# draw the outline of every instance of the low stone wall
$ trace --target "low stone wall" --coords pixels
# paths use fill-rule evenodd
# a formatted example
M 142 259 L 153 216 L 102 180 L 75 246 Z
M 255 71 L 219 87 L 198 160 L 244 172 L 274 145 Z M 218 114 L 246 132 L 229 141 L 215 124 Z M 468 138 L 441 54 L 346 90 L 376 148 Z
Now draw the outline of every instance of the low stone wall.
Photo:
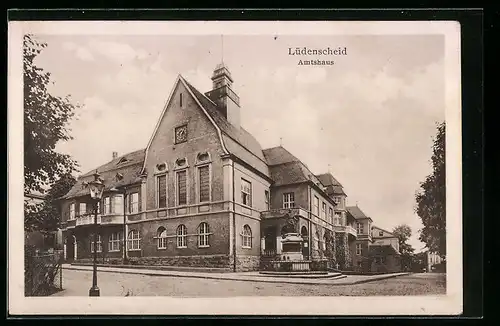
M 203 256 L 174 256 L 170 257 L 166 256 L 162 257 L 129 257 L 129 265 L 154 266 L 168 266 L 191 267 L 223 268 L 231 268 L 229 256 L 225 255 L 205 255 Z M 108 258 L 103 260 L 101 259 L 97 261 L 100 264 L 104 263 L 112 265 L 122 264 L 123 260 L 120 258 Z M 77 263 L 92 263 L 93 259 L 80 259 L 75 262 Z
M 254 271 L 259 270 L 260 261 L 260 257 L 258 256 L 237 256 L 236 265 L 236 271 L 239 272 L 250 271 Z

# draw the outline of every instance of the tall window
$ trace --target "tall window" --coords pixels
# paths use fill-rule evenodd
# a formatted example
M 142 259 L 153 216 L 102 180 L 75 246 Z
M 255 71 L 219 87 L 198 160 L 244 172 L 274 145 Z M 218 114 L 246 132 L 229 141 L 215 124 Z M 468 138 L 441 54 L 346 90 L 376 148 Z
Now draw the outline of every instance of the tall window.
M 294 193 L 292 192 L 290 193 L 284 193 L 283 196 L 283 208 L 292 208 L 295 206 L 294 197 Z
M 356 255 L 362 255 L 362 244 L 358 243 L 357 245 L 356 243 Z
M 326 220 L 327 207 L 326 203 L 323 202 L 322 205 L 321 218 L 324 220 Z
M 198 246 L 201 247 L 208 247 L 209 245 L 209 225 L 206 223 L 204 222 L 200 224 L 198 230 Z
M 71 220 L 75 219 L 75 204 L 73 203 L 71 203 L 69 209 L 69 219 Z
M 112 198 L 112 213 L 117 214 L 123 213 L 123 195 L 117 195 Z
M 158 237 L 158 249 L 166 249 L 167 247 L 167 232 L 165 228 L 164 227 L 160 227 L 157 231 Z
M 270 194 L 268 190 L 265 190 L 265 198 L 266 210 L 270 210 Z
M 184 170 L 182 171 L 178 171 L 176 175 L 177 175 L 177 203 L 179 206 L 182 205 L 186 205 L 187 203 L 187 172 L 188 171 Z
M 210 201 L 210 172 L 208 164 L 207 166 L 202 166 L 198 168 L 199 178 L 199 201 L 200 203 Z
M 157 176 L 157 180 L 156 184 L 157 190 L 156 188 L 157 196 L 157 208 L 165 208 L 167 205 L 167 190 L 166 179 L 167 181 L 166 175 Z
M 317 215 L 315 216 L 318 217 L 319 215 L 319 198 L 316 196 L 314 196 L 313 207 L 313 214 Z
M 333 208 L 330 207 L 329 210 L 329 223 L 334 224 L 334 219 Z
M 103 212 L 104 216 L 106 214 L 110 214 L 110 208 L 111 210 L 110 201 L 110 197 L 106 197 L 104 198 L 103 207 Z
M 180 107 L 184 106 L 183 105 L 183 95 L 181 92 L 179 96 Z
M 120 244 L 122 236 L 122 232 L 114 232 L 116 233 L 111 233 L 108 244 L 109 250 L 111 252 L 116 251 L 120 251 Z
M 363 223 L 357 222 L 357 233 L 360 234 L 364 234 L 364 227 Z
M 182 224 L 178 226 L 176 234 L 177 234 L 176 243 L 177 241 L 177 248 L 185 248 L 187 247 L 187 243 L 186 239 L 187 235 L 187 230 L 185 225 Z
M 85 215 L 87 212 L 87 207 L 86 203 L 80 203 L 79 206 L 79 213 L 80 217 L 81 215 Z
M 97 236 L 97 252 L 102 252 L 102 247 L 101 236 L 99 233 Z M 93 253 L 95 249 L 94 240 L 94 235 L 92 234 L 90 235 L 91 243 L 91 252 Z
M 245 248 L 251 248 L 252 246 L 252 233 L 251 229 L 249 225 L 244 225 L 242 235 L 242 247 Z
M 138 230 L 131 230 L 128 235 L 128 250 L 140 250 L 140 234 Z
M 129 213 L 138 213 L 139 209 L 139 196 L 138 192 L 134 192 L 134 193 L 129 194 Z
M 339 212 L 335 212 L 335 222 L 334 220 L 335 225 L 342 225 L 341 218 L 341 213 Z
M 252 205 L 252 200 L 251 196 L 252 192 L 252 186 L 250 182 L 244 179 L 241 179 L 241 196 L 242 204 L 251 207 Z

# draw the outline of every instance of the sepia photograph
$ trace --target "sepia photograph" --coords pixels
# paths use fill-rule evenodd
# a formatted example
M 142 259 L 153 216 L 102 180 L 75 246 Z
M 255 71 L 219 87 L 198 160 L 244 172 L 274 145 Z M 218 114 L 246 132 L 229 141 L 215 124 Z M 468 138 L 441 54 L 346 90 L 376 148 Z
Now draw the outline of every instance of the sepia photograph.
M 9 310 L 32 314 L 351 314 L 460 314 L 462 307 L 462 277 L 460 65 L 460 24 L 452 22 L 101 22 L 30 22 L 9 22 Z

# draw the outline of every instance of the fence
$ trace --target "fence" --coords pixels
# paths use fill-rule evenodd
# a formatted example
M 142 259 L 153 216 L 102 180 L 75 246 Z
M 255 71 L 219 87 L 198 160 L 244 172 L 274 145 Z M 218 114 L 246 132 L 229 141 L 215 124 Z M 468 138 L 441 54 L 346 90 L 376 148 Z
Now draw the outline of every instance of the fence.
M 330 267 L 330 262 L 325 260 L 313 261 L 302 260 L 298 261 L 292 261 L 272 260 L 274 261 L 261 262 L 261 270 L 266 271 L 286 272 L 299 271 L 307 271 L 326 272 Z
M 37 252 L 32 248 L 25 248 L 25 296 L 47 296 L 61 290 L 63 285 L 62 272 L 62 267 L 63 257 L 62 253 L 58 251 L 51 253 L 41 253 Z

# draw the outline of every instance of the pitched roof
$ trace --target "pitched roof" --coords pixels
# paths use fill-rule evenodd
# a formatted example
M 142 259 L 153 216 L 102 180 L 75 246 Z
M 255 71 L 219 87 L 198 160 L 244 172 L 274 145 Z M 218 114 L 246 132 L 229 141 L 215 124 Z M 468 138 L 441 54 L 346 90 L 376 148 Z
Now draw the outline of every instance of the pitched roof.
M 271 177 L 274 181 L 273 185 L 276 186 L 291 184 L 309 181 L 308 172 L 306 168 L 299 162 L 289 162 L 277 165 L 270 166 Z
M 336 179 L 335 179 L 331 173 L 325 173 L 317 175 L 317 177 L 326 188 L 326 193 L 329 195 L 346 195 L 346 193 L 344 192 L 342 184 Z
M 369 255 L 372 256 L 379 256 L 396 255 L 400 255 L 400 253 L 391 245 L 385 245 L 387 244 L 382 245 L 372 244 L 369 248 Z
M 347 212 L 353 217 L 357 220 L 360 219 L 371 219 L 370 217 L 366 216 L 364 212 L 356 205 L 357 206 L 350 206 L 346 207 Z
M 198 101 L 220 129 L 223 135 L 224 144 L 227 146 L 228 151 L 245 161 L 259 171 L 269 176 L 269 172 L 267 167 L 265 158 L 260 143 L 247 131 L 243 127 L 237 128 L 230 123 L 223 115 L 217 107 L 217 105 L 188 82 L 181 76 L 182 79 Z
M 97 169 L 105 185 L 105 191 L 110 189 L 113 187 L 119 187 L 140 182 L 140 176 L 145 155 L 145 149 L 141 149 L 121 156 L 97 168 L 86 173 L 78 178 L 77 182 L 63 198 L 67 199 L 87 195 L 88 191 L 84 186 L 84 182 L 88 182 L 93 180 L 93 175 Z M 115 177 L 119 172 L 122 176 L 121 181 Z M 125 162 L 118 164 L 123 158 L 127 159 Z
M 268 165 L 273 166 L 271 165 L 276 165 L 293 162 L 300 162 L 300 160 L 283 147 L 281 146 L 276 146 L 278 147 L 268 148 L 263 150 L 263 154 L 265 158 Z
M 377 226 L 372 226 L 372 230 L 375 229 L 385 232 L 383 236 L 374 235 L 373 238 L 389 238 L 396 237 L 393 233 L 381 228 Z M 387 234 L 389 235 L 384 235 Z

